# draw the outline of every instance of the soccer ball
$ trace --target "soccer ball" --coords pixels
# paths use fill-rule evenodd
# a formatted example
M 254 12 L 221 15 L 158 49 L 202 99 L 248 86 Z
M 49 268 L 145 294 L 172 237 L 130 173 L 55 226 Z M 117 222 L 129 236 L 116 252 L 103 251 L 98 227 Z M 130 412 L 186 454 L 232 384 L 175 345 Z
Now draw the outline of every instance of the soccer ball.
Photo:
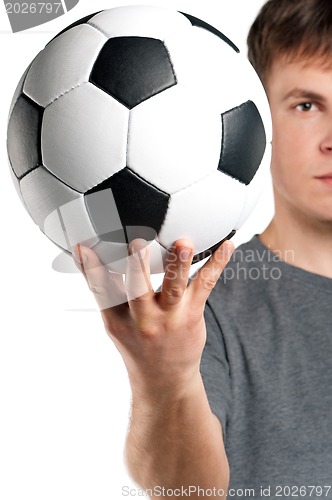
M 69 254 L 78 242 L 91 247 L 111 271 L 124 273 L 129 241 L 138 237 L 146 239 L 150 248 L 152 273 L 164 272 L 167 253 L 175 240 L 186 236 L 194 242 L 194 263 L 210 254 L 223 239 L 231 237 L 247 218 L 257 201 L 269 165 L 271 132 L 269 109 L 265 93 L 257 75 L 232 42 L 215 28 L 190 15 L 164 8 L 148 6 L 129 6 L 100 11 L 77 21 L 53 38 L 32 62 L 23 75 L 14 94 L 9 114 L 7 148 L 14 181 L 24 204 L 34 221 L 51 240 Z

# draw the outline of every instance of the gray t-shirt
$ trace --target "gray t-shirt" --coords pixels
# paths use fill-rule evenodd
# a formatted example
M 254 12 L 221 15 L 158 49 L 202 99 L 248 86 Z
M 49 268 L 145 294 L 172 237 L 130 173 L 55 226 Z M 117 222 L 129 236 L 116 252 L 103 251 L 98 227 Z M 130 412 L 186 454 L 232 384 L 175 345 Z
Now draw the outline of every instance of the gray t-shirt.
M 230 486 L 232 498 L 332 498 L 332 448 L 332 279 L 308 272 L 282 261 L 254 236 L 251 241 L 239 247 L 210 295 L 205 308 L 207 339 L 201 362 L 201 372 L 211 408 L 222 424 L 231 477 Z M 261 493 L 261 487 L 265 488 L 265 497 Z

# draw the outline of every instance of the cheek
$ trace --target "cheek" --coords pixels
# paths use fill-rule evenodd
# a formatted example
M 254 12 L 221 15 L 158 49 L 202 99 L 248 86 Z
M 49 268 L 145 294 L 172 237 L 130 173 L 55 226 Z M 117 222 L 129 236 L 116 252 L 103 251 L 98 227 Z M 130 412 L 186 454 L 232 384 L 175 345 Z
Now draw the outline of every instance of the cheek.
M 281 176 L 286 175 L 289 170 L 289 166 L 292 162 L 293 150 L 290 146 L 289 139 L 286 134 L 283 130 L 274 129 L 272 141 L 272 150 L 271 171 L 274 176 Z
M 275 124 L 273 130 L 272 151 L 271 172 L 275 188 L 285 193 L 290 190 L 292 191 L 300 187 L 300 171 L 299 167 L 302 163 L 301 156 L 303 154 L 301 146 L 301 140 L 298 133 L 294 134 L 290 123 L 287 124 L 285 119 L 283 122 Z
M 272 146 L 272 161 L 271 170 L 277 174 L 282 173 L 285 175 L 292 170 L 296 173 L 299 162 L 299 157 L 301 154 L 303 147 L 303 141 L 298 129 L 298 124 L 293 124 L 291 119 L 284 115 L 279 116 L 277 115 L 272 122 L 273 127 Z

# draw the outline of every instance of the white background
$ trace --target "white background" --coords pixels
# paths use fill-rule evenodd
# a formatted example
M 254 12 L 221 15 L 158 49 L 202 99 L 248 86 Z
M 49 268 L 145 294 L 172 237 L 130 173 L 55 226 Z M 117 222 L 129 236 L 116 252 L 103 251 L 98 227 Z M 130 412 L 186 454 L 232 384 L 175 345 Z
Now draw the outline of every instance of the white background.
M 21 204 L 10 178 L 6 152 L 6 131 L 8 111 L 12 95 L 20 76 L 33 58 L 56 33 L 74 21 L 92 12 L 119 5 L 144 3 L 133 0 L 128 2 L 93 0 L 80 0 L 79 4 L 67 14 L 42 26 L 12 35 L 3 4 L 0 5 L 1 102 L 0 125 L 1 186 L 0 205 L 1 222 L 0 327 L 0 498 L 4 500 L 121 500 L 123 485 L 134 486 L 127 475 L 123 459 L 123 448 L 130 406 L 130 392 L 125 369 L 120 356 L 105 332 L 98 312 L 81 275 L 55 273 L 50 264 L 60 252 L 37 228 Z M 259 0 L 178 0 L 150 1 L 151 4 L 171 6 L 205 20 L 225 33 L 242 51 L 246 52 L 246 33 L 263 2 Z M 252 234 L 262 231 L 271 218 L 273 209 L 271 185 L 269 182 L 253 214 L 235 238 L 236 245 L 248 239 Z

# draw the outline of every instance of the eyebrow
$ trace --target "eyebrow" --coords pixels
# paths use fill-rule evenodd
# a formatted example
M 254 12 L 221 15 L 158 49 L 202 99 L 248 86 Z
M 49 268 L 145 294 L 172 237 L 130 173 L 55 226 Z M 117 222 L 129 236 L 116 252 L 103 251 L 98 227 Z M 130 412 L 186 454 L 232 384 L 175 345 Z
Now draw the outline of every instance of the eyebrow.
M 295 88 L 285 95 L 284 100 L 286 100 L 293 97 L 294 98 L 302 98 L 312 100 L 317 100 L 321 102 L 325 102 L 326 98 L 322 96 L 322 95 L 309 90 L 299 88 Z

